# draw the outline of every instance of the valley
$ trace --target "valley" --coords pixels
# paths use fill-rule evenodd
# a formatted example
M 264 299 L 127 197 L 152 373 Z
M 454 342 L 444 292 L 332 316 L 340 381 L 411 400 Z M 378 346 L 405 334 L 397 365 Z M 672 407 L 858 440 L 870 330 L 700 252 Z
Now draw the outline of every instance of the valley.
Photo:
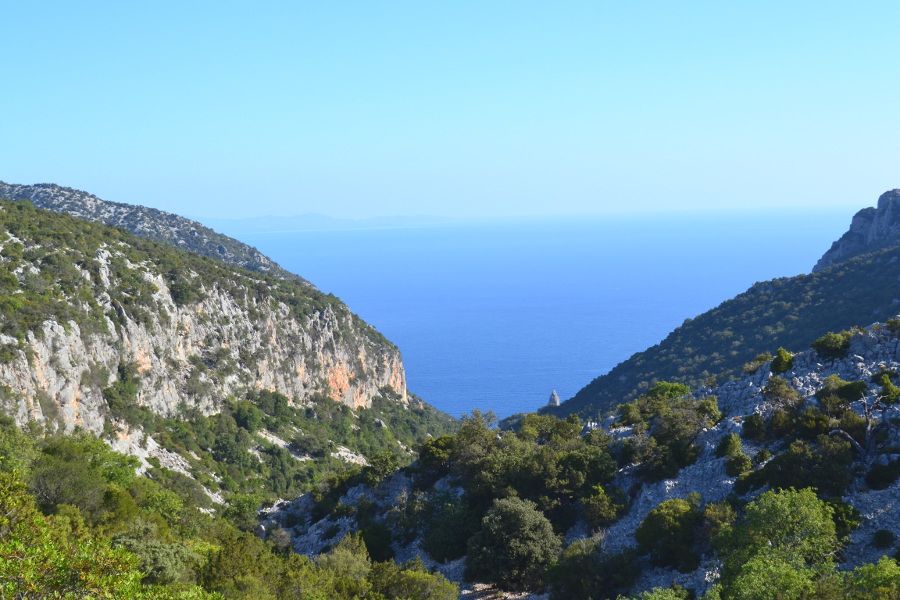
M 557 406 L 502 419 L 478 410 L 453 420 L 408 391 L 401 351 L 342 302 L 288 273 L 258 251 L 176 216 L 104 201 L 64 187 L 3 185 L 11 199 L 0 203 L 0 507 L 0 589 L 12 596 L 36 588 L 64 597 L 191 598 L 449 598 L 530 594 L 550 598 L 726 599 L 751 598 L 895 598 L 900 596 L 899 529 L 890 515 L 900 499 L 900 303 L 897 193 L 889 192 L 857 218 L 812 274 L 763 282 L 675 329 L 662 343 L 638 353 Z

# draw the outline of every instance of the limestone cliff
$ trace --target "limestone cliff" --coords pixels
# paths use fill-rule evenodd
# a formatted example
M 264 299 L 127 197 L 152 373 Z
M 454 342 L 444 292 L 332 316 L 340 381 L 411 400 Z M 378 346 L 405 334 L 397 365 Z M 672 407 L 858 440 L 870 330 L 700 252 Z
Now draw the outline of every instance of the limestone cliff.
M 829 250 L 822 256 L 813 269 L 813 272 L 818 272 L 836 264 L 857 256 L 890 247 L 900 245 L 900 188 L 883 193 L 879 198 L 876 208 L 869 207 L 861 210 L 853 217 L 850 228 L 841 238 L 834 242 Z
M 227 397 L 255 387 L 278 391 L 300 404 L 317 393 L 354 407 L 366 406 L 387 387 L 402 402 L 407 403 L 405 374 L 399 350 L 337 299 L 304 285 L 230 267 L 105 227 L 20 204 L 3 202 L 0 206 L 0 390 L 5 412 L 19 421 L 58 422 L 67 431 L 77 426 L 99 432 L 113 418 L 103 391 L 114 385 L 123 370 L 137 371 L 137 404 L 159 415 L 175 415 L 190 409 L 216 413 Z

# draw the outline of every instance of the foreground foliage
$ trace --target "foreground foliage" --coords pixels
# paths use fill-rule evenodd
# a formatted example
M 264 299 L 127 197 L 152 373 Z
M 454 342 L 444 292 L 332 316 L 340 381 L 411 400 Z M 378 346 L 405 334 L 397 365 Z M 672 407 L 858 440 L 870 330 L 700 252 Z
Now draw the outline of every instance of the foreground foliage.
M 101 598 L 211 600 L 249 598 L 265 600 L 294 599 L 412 599 L 449 600 L 458 596 L 456 586 L 431 573 L 418 560 L 404 565 L 373 561 L 361 536 L 349 537 L 315 560 L 290 553 L 289 538 L 274 531 L 267 543 L 237 528 L 226 519 L 201 512 L 195 496 L 178 487 L 168 489 L 157 482 L 166 480 L 158 470 L 153 479 L 135 474 L 136 459 L 113 452 L 104 442 L 85 435 L 67 436 L 26 435 L 7 421 L 0 423 L 0 593 L 7 598 Z

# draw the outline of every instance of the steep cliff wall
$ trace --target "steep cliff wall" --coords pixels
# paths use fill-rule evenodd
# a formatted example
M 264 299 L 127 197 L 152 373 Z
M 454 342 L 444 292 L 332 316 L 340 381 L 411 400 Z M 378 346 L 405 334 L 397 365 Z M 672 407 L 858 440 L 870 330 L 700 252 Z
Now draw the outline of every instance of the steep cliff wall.
M 59 422 L 66 431 L 77 426 L 100 432 L 111 413 L 105 393 L 129 369 L 137 372 L 138 389 L 135 402 L 157 414 L 172 415 L 193 407 L 205 413 L 217 412 L 226 398 L 254 388 L 277 391 L 300 403 L 317 393 L 354 407 L 368 406 L 381 389 L 389 386 L 404 404 L 407 400 L 405 374 L 398 349 L 336 299 L 305 286 L 234 268 L 84 221 L 11 203 L 0 203 L 0 383 L 5 411 L 18 421 Z
M 818 272 L 853 257 L 898 245 L 900 245 L 900 188 L 883 193 L 879 198 L 876 208 L 869 207 L 861 210 L 853 217 L 850 228 L 842 237 L 833 243 L 831 247 L 815 265 L 812 272 Z

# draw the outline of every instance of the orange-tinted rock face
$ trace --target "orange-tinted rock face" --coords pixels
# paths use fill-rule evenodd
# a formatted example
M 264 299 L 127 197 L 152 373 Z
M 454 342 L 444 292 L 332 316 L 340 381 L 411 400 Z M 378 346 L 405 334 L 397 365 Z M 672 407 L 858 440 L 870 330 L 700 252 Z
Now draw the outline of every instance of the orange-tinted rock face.
M 255 388 L 280 392 L 299 404 L 314 393 L 323 393 L 354 408 L 367 407 L 386 385 L 398 393 L 402 402 L 407 402 L 405 373 L 398 349 L 367 336 L 366 325 L 355 322 L 347 310 L 345 315 L 329 306 L 300 322 L 285 305 L 267 299 L 254 304 L 252 312 L 223 290 L 207 289 L 203 310 L 173 304 L 162 276 L 151 280 L 159 290 L 157 298 L 168 314 L 167 320 L 153 314 L 150 326 L 128 320 L 123 327 L 108 322 L 108 333 L 83 337 L 77 325 L 46 322 L 41 336 L 28 335 L 27 352 L 0 366 L 0 383 L 8 387 L 19 403 L 13 412 L 20 423 L 33 420 L 59 423 L 65 431 L 77 426 L 100 432 L 109 412 L 101 391 L 114 383 L 120 363 L 133 363 L 141 379 L 137 402 L 158 414 L 173 415 L 184 405 L 210 414 L 219 411 L 222 399 Z

